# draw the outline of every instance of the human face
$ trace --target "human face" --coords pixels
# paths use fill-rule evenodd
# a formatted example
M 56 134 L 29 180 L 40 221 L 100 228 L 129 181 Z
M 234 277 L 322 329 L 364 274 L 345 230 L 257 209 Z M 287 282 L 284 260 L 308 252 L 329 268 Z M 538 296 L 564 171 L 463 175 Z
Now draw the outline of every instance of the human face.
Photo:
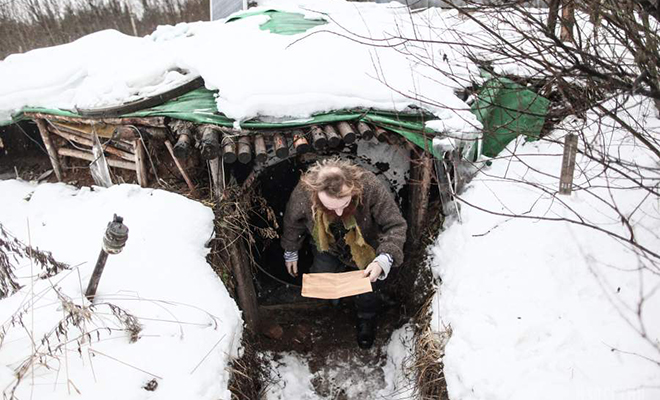
M 331 197 L 326 192 L 322 191 L 318 193 L 318 197 L 324 207 L 331 212 L 335 212 L 337 216 L 342 216 L 346 208 L 350 205 L 352 197 L 350 195 L 339 198 Z

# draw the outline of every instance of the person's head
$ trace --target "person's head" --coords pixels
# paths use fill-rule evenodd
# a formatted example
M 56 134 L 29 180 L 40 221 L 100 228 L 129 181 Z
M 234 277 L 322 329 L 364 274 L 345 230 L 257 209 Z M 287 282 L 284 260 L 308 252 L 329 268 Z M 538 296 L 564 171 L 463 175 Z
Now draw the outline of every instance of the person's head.
M 346 214 L 350 215 L 355 209 L 361 200 L 363 188 L 360 179 L 364 172 L 364 170 L 348 161 L 342 160 L 338 158 L 330 158 L 315 163 L 301 178 L 302 183 L 312 195 L 312 201 L 315 206 L 329 213 L 333 213 L 339 216 Z

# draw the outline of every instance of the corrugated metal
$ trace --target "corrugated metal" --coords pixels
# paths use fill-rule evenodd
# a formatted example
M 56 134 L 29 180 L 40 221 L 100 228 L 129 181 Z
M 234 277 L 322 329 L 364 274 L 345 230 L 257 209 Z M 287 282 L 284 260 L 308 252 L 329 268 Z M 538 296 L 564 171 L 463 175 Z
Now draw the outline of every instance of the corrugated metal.
M 233 13 L 239 11 L 243 9 L 243 0 L 211 0 L 211 20 L 216 20 L 224 18 Z

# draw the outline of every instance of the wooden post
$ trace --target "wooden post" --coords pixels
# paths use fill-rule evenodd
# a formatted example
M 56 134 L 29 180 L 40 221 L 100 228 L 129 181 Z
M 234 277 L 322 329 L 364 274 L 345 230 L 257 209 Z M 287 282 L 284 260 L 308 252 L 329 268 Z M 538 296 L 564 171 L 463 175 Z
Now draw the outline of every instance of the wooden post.
M 279 133 L 275 133 L 273 137 L 273 144 L 275 149 L 275 153 L 278 158 L 283 159 L 287 158 L 289 155 L 287 140 L 283 135 Z
M 416 153 L 421 150 L 412 150 L 410 179 L 411 183 L 409 213 L 409 233 L 411 238 L 419 238 L 423 231 L 427 217 L 427 213 L 433 167 L 432 157 L 424 150 L 420 154 Z
M 208 161 L 209 168 L 212 176 L 212 189 L 215 197 L 217 201 L 221 201 L 224 191 L 224 177 L 223 164 L 218 156 L 216 158 Z
M 200 152 L 203 159 L 207 160 L 211 160 L 216 158 L 220 153 L 220 140 L 218 131 L 211 125 L 204 125 L 201 129 Z
M 229 136 L 223 136 L 223 143 L 222 158 L 223 162 L 228 163 L 234 163 L 237 159 L 236 150 L 236 146 L 234 140 Z
M 243 312 L 244 319 L 247 326 L 253 332 L 257 332 L 259 324 L 258 304 L 251 271 L 251 266 L 248 260 L 246 249 L 242 237 L 234 236 L 228 249 L 230 262 L 233 274 L 236 280 L 237 293 L 239 305 Z
M 165 144 L 177 167 L 182 175 L 185 181 L 191 192 L 192 194 L 195 190 L 194 186 L 192 182 L 185 171 L 185 170 L 180 163 L 178 159 L 175 155 L 175 152 L 173 147 L 170 141 L 166 139 Z
M 547 23 L 548 29 L 553 35 L 555 34 L 556 24 L 559 12 L 559 8 L 561 0 L 549 0 L 548 5 L 548 18 Z
M 324 131 L 326 136 L 328 140 L 328 144 L 331 148 L 335 148 L 339 146 L 341 143 L 341 138 L 335 129 L 332 125 L 329 124 L 324 126 Z
M 328 140 L 320 127 L 316 126 L 312 126 L 310 132 L 312 137 L 312 141 L 314 149 L 318 150 L 322 150 L 326 148 L 328 144 Z
M 363 122 L 359 122 L 357 125 L 357 128 L 363 140 L 370 140 L 374 137 L 374 133 L 373 131 L 369 125 Z
M 246 164 L 250 162 L 252 158 L 250 140 L 249 136 L 241 136 L 238 140 L 237 153 L 238 151 L 238 161 L 242 163 L 242 164 Z
M 304 136 L 303 130 L 293 130 L 293 144 L 297 154 L 302 154 L 306 153 L 311 149 L 307 140 Z
M 578 139 L 577 135 L 573 134 L 568 134 L 565 136 L 564 151 L 562 161 L 559 190 L 559 194 L 570 195 L 572 190 L 572 184 L 574 175 L 575 163 Z
M 265 141 L 262 135 L 256 135 L 254 139 L 255 156 L 255 160 L 260 163 L 263 163 L 267 161 L 267 157 Z
M 337 126 L 340 134 L 345 143 L 348 144 L 352 143 L 356 140 L 356 136 L 355 131 L 351 125 L 347 122 L 345 121 L 341 121 L 343 122 L 339 122 Z
M 47 127 L 46 123 L 44 119 L 36 119 L 35 121 L 37 125 L 51 162 L 52 167 L 59 182 L 62 182 L 63 176 L 60 161 L 58 155 L 58 150 L 51 140 Z
M 141 187 L 148 187 L 148 178 L 146 160 L 146 153 L 144 145 L 141 139 L 136 139 L 134 142 L 134 146 L 135 162 L 138 182 Z

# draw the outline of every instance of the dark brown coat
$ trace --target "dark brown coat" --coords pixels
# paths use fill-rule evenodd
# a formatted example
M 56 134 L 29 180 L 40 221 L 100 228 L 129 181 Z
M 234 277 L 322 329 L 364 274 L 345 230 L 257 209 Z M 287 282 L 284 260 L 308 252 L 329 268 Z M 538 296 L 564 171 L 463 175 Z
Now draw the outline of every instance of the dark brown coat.
M 376 254 L 387 253 L 393 257 L 393 267 L 399 266 L 403 260 L 403 246 L 406 239 L 407 225 L 391 193 L 384 183 L 371 172 L 367 172 L 362 176 L 363 192 L 362 203 L 356 208 L 355 217 L 364 237 L 365 241 L 375 249 Z M 312 201 L 311 194 L 299 183 L 290 196 L 284 217 L 284 224 L 281 245 L 285 251 L 297 251 L 301 248 L 305 235 L 312 233 L 314 222 L 312 214 Z

